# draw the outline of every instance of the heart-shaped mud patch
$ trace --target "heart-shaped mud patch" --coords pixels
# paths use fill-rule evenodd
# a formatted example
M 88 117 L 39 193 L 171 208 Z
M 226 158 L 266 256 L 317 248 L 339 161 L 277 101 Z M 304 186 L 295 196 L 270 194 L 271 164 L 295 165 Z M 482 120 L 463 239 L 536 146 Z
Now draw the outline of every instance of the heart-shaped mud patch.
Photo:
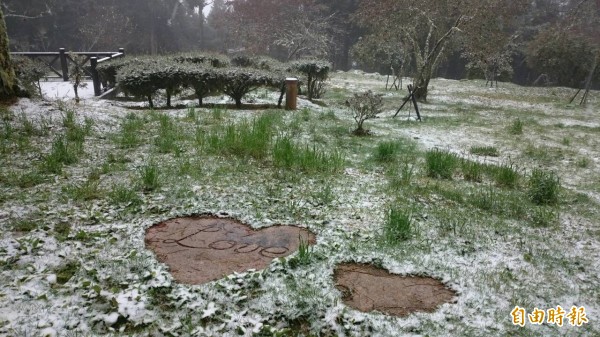
M 283 257 L 291 254 L 297 250 L 302 240 L 311 244 L 315 243 L 315 235 L 307 230 L 302 228 L 291 226 L 276 226 L 255 230 L 249 226 L 230 218 L 220 218 L 212 216 L 196 216 L 173 219 L 154 225 L 147 230 L 145 241 L 147 247 L 155 252 L 158 260 L 169 265 L 172 276 L 179 282 L 189 284 L 201 284 L 216 280 L 236 272 L 242 272 L 252 269 L 260 270 L 266 268 L 274 258 Z
M 385 270 L 371 265 L 350 263 L 344 263 L 337 266 L 334 272 L 335 287 L 342 292 L 342 298 L 345 304 L 362 312 L 378 311 L 389 315 L 400 316 L 405 316 L 413 312 L 434 312 L 440 305 L 455 301 L 456 292 L 446 286 L 438 280 L 430 277 L 414 276 L 405 276 L 392 274 Z

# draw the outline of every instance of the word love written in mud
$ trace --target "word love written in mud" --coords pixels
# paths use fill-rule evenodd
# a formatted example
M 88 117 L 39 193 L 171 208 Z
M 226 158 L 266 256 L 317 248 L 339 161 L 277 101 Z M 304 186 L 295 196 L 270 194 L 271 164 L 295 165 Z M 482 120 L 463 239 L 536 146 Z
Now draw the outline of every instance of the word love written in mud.
M 183 241 L 190 239 L 197 235 L 201 235 L 203 233 L 216 233 L 224 230 L 215 224 L 216 225 L 210 225 L 180 239 L 150 239 L 149 242 L 161 242 L 164 244 L 176 244 L 182 247 L 193 249 L 233 250 L 236 253 L 240 253 L 244 254 L 256 252 L 262 256 L 269 258 L 274 258 L 284 255 L 290 251 L 286 246 L 265 246 L 252 242 L 252 236 L 243 236 L 239 241 L 231 239 L 219 239 L 207 242 L 206 240 L 197 240 L 206 244 L 206 246 L 195 246 L 188 243 L 183 243 Z M 195 242 L 196 240 L 189 240 Z

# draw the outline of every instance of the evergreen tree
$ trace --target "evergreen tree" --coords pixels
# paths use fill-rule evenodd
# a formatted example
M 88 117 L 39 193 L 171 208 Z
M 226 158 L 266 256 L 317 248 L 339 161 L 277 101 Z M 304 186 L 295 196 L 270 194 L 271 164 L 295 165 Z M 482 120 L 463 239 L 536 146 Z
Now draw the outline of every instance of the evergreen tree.
M 9 44 L 4 15 L 0 7 L 0 99 L 7 99 L 15 96 L 15 84 L 16 78 L 13 66 L 10 58 L 9 49 Z

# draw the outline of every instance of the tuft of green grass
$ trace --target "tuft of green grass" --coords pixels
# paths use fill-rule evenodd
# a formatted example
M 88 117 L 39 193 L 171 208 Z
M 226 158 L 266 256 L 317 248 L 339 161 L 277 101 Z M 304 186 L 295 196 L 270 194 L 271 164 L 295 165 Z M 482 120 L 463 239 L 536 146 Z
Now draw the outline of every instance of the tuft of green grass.
M 549 205 L 556 204 L 559 198 L 560 180 L 558 176 L 554 172 L 541 170 L 542 169 L 534 169 L 529 177 L 528 192 L 528 196 L 533 203 L 539 205 Z
M 325 183 L 325 184 L 321 186 L 319 190 L 312 194 L 312 198 L 317 205 L 328 205 L 332 203 L 336 198 L 335 194 L 334 194 L 330 184 L 329 183 Z
M 70 224 L 65 222 L 60 222 L 62 223 L 57 223 L 54 227 L 54 234 L 58 241 L 65 241 L 68 237 L 71 231 L 71 226 Z
M 198 118 L 198 115 L 194 106 L 188 106 L 186 113 L 186 120 L 192 122 L 197 122 Z
M 143 129 L 144 125 L 144 121 L 135 114 L 130 112 L 121 123 L 121 127 L 119 133 L 116 138 L 116 142 L 119 147 L 125 149 L 135 148 L 141 144 L 141 140 L 139 136 L 140 133 Z
M 494 167 L 492 175 L 496 185 L 500 187 L 513 188 L 517 187 L 519 182 L 519 174 L 516 168 L 511 164 L 503 164 L 497 167 Z
M 337 116 L 336 116 L 334 111 L 332 109 L 328 109 L 327 112 L 324 112 L 319 115 L 318 119 L 321 120 L 329 120 L 333 121 L 338 120 Z
M 415 166 L 411 163 L 407 162 L 403 162 L 396 166 L 392 167 L 387 170 L 386 173 L 388 180 L 388 185 L 390 189 L 394 191 L 398 191 L 405 187 L 410 185 L 415 174 Z
M 83 144 L 86 136 L 90 134 L 93 124 L 93 120 L 86 118 L 84 125 L 80 125 L 76 122 L 74 110 L 66 110 L 65 116 L 63 118 L 63 125 L 66 129 L 65 134 L 67 140 L 79 144 Z
M 522 135 L 523 133 L 523 128 L 524 124 L 518 117 L 517 119 L 513 121 L 513 122 L 509 127 L 509 133 L 512 135 Z
M 16 221 L 11 225 L 11 229 L 12 231 L 23 232 L 30 232 L 38 228 L 39 228 L 39 223 L 35 221 L 28 219 L 24 219 Z
M 57 278 L 57 282 L 58 284 L 63 285 L 69 281 L 77 272 L 80 268 L 80 266 L 78 262 L 74 261 L 69 261 L 55 270 L 55 271 Z
M 150 161 L 150 162 L 138 169 L 138 172 L 140 180 L 140 184 L 141 188 L 145 191 L 153 191 L 158 189 L 162 185 L 161 178 L 161 174 L 160 170 L 158 166 L 154 161 Z
M 25 135 L 30 136 L 42 133 L 35 129 L 34 123 L 29 120 L 25 114 L 26 113 L 22 113 L 20 119 L 20 120 L 22 127 L 22 131 Z
M 226 113 L 226 110 L 219 107 L 214 107 L 211 111 L 211 115 L 213 120 L 218 121 L 223 120 Z
M 496 148 L 492 146 L 474 146 L 469 149 L 471 154 L 482 156 L 498 157 L 499 155 L 497 148 Z
M 541 163 L 545 164 L 549 164 L 555 160 L 559 160 L 564 158 L 564 151 L 560 148 L 544 146 L 537 146 L 529 144 L 523 152 L 524 155 Z
M 78 162 L 82 148 L 79 144 L 68 141 L 65 136 L 57 136 L 53 142 L 50 153 L 43 158 L 42 165 L 42 172 L 56 174 L 60 174 L 62 171 L 63 165 L 70 165 Z
M 99 181 L 97 180 L 89 179 L 84 182 L 80 184 L 75 184 L 64 186 L 62 189 L 63 193 L 67 195 L 71 199 L 79 201 L 87 201 L 101 198 L 103 191 L 99 187 Z
M 469 196 L 469 202 L 474 206 L 482 210 L 487 211 L 491 213 L 498 213 L 502 208 L 500 196 L 493 188 L 489 187 L 485 187 L 478 190 L 474 193 Z
M 110 152 L 112 153 L 108 153 L 106 161 L 102 165 L 100 169 L 101 174 L 107 174 L 111 172 L 119 171 L 123 171 L 126 169 L 126 165 L 130 160 L 122 153 L 114 153 Z
M 468 181 L 478 182 L 482 182 L 482 177 L 485 165 L 474 161 L 464 159 L 460 161 L 460 168 L 464 179 Z
M 448 179 L 452 179 L 452 177 L 459 161 L 459 158 L 454 154 L 447 151 L 443 151 L 436 148 L 432 150 L 427 151 L 425 155 L 426 157 L 426 168 L 427 176 L 434 178 Z
M 590 167 L 590 161 L 587 157 L 583 157 L 583 158 L 578 159 L 575 163 L 576 166 L 580 168 L 586 168 Z
M 399 243 L 410 239 L 412 234 L 413 221 L 411 212 L 398 208 L 389 208 L 386 215 L 383 230 L 382 241 L 386 244 L 391 245 L 395 245 Z
M 0 182 L 8 186 L 17 186 L 20 188 L 28 188 L 36 186 L 45 182 L 49 179 L 47 176 L 36 170 L 24 172 L 20 174 L 14 172 L 10 172 L 5 176 L 0 176 Z
M 271 142 L 273 135 L 273 125 L 275 121 L 273 114 L 266 114 L 249 122 L 246 120 L 238 124 L 230 124 L 224 127 L 218 126 L 205 134 L 199 127 L 196 131 L 196 143 L 204 147 L 210 152 L 218 154 L 226 154 L 241 157 L 251 157 L 257 159 L 264 159 L 268 155 Z
M 400 147 L 397 142 L 389 141 L 385 141 L 379 143 L 376 148 L 373 156 L 375 160 L 380 163 L 389 163 L 394 161 L 397 157 Z
M 135 190 L 132 189 L 125 185 L 114 185 L 108 195 L 109 198 L 112 203 L 117 205 L 122 204 L 130 205 L 134 206 L 142 203 L 141 199 Z
M 303 238 L 299 235 L 299 245 L 297 254 L 295 256 L 288 260 L 288 265 L 292 268 L 296 268 L 297 266 L 301 266 L 310 264 L 310 263 L 313 258 L 314 253 L 312 248 L 308 240 Z
M 554 208 L 545 206 L 540 206 L 532 209 L 528 216 L 530 224 L 534 227 L 541 227 L 546 228 L 551 227 L 559 223 L 559 214 Z
M 176 125 L 173 119 L 169 116 L 165 114 L 159 114 L 159 126 L 158 135 L 155 139 L 155 144 L 157 148 L 159 153 L 175 153 L 177 156 L 182 151 L 178 144 L 179 137 L 179 133 Z
M 273 163 L 275 167 L 287 169 L 296 169 L 308 173 L 332 173 L 340 171 L 343 167 L 344 163 L 343 155 L 336 151 L 329 153 L 323 150 L 317 149 L 315 145 L 312 148 L 307 145 L 303 147 L 294 143 L 288 136 L 278 137 L 273 146 L 272 153 Z

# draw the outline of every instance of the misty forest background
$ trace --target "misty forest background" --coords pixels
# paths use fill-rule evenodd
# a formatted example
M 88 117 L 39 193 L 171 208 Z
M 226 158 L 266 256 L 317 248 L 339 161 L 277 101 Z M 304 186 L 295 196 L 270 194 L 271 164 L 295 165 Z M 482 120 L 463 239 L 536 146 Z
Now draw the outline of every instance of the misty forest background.
M 427 81 L 432 76 L 457 79 L 494 77 L 524 85 L 559 85 L 579 88 L 593 83 L 598 78 L 600 53 L 600 0 L 371 0 L 92 0 L 1 0 L 1 8 L 4 13 L 11 51 L 57 51 L 60 47 L 73 51 L 113 51 L 123 46 L 129 54 L 166 54 L 185 51 L 208 51 L 267 55 L 283 61 L 312 57 L 329 60 L 337 71 L 355 68 L 387 74 L 393 73 Z

